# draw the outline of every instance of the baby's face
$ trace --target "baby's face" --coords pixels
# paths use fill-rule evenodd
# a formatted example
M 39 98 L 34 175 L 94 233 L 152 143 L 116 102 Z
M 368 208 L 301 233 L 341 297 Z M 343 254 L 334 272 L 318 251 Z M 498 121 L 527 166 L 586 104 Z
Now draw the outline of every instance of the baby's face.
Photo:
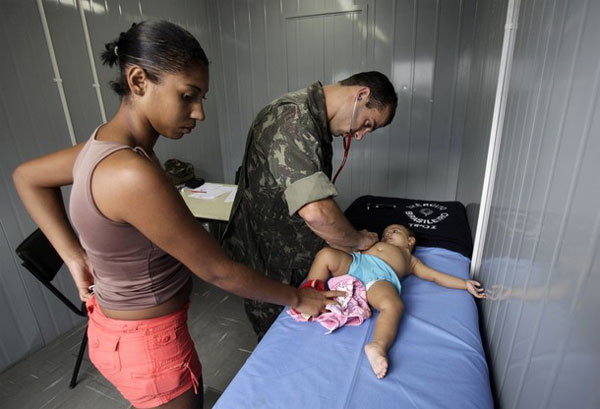
M 382 237 L 382 241 L 402 248 L 409 247 L 414 238 L 410 237 L 408 232 L 405 227 L 401 225 L 393 224 L 384 229 Z

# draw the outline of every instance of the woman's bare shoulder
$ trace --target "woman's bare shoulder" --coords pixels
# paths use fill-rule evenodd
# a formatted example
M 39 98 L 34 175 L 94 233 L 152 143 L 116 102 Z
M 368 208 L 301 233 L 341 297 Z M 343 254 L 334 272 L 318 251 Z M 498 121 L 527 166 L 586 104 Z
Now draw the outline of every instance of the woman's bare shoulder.
M 138 183 L 146 181 L 147 178 L 163 177 L 164 173 L 160 167 L 153 161 L 128 148 L 124 148 L 113 153 L 108 156 L 99 163 L 94 173 L 94 177 L 100 177 L 109 179 L 113 183 Z
M 164 194 L 169 194 L 174 188 L 167 178 L 162 169 L 154 162 L 129 149 L 123 149 L 113 153 L 98 164 L 92 178 L 92 193 L 97 206 L 105 216 L 115 221 L 127 221 L 126 209 L 138 208 L 147 204 L 150 199 L 154 202 L 160 202 L 165 198 Z

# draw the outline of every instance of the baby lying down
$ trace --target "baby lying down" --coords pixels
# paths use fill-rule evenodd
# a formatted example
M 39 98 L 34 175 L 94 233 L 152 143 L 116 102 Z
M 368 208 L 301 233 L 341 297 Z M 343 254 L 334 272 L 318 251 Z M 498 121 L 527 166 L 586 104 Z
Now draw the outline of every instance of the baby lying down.
M 412 273 L 422 279 L 434 282 L 445 287 L 466 290 L 476 298 L 485 298 L 485 293 L 479 282 L 472 280 L 465 280 L 438 271 L 428 267 L 412 255 L 416 242 L 414 235 L 406 226 L 393 224 L 386 227 L 381 241 L 364 251 L 350 253 L 332 248 L 324 248 L 317 254 L 307 277 L 307 282 L 316 287 L 327 280 L 329 276 L 338 277 L 346 274 L 359 280 L 358 287 L 362 284 L 366 290 L 366 298 L 369 304 L 380 312 L 376 321 L 373 339 L 365 347 L 365 353 L 376 376 L 380 379 L 385 376 L 388 368 L 387 352 L 395 339 L 399 322 L 403 311 L 403 303 L 401 299 L 401 280 L 404 276 Z M 355 324 L 361 323 L 370 313 L 359 313 L 353 316 L 358 319 Z M 361 308 L 359 299 L 356 304 Z

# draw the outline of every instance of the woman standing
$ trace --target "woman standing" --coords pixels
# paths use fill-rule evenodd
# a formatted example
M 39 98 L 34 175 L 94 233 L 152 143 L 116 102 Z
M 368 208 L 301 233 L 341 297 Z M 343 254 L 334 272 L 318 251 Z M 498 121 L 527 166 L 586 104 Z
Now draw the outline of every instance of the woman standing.
M 191 272 L 208 282 L 240 296 L 282 305 L 289 305 L 309 314 L 317 315 L 339 292 L 320 293 L 311 289 L 298 290 L 271 280 L 228 258 L 213 238 L 194 218 L 162 170 L 152 148 L 160 136 L 175 140 L 191 132 L 197 122 L 205 119 L 203 104 L 209 85 L 208 59 L 197 40 L 184 29 L 166 21 L 147 21 L 134 26 L 107 45 L 101 61 L 109 66 L 118 65 L 120 72 L 119 79 L 111 84 L 121 99 L 119 110 L 110 121 L 98 127 L 87 142 L 22 164 L 15 170 L 13 178 L 19 194 L 32 217 L 49 239 L 69 268 L 82 300 L 87 302 L 89 318 L 88 334 L 90 359 L 103 375 L 137 408 L 165 407 L 178 408 L 202 407 L 201 366 L 187 327 L 187 312 L 192 283 Z M 79 237 L 75 233 L 68 220 L 59 187 L 71 184 L 70 217 Z M 93 283 L 94 294 L 88 290 Z

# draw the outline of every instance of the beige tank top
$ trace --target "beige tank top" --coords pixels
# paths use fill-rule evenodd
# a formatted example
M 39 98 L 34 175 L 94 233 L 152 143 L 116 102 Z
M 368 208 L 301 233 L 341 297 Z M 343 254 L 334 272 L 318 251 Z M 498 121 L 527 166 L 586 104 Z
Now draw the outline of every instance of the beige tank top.
M 96 167 L 104 158 L 117 151 L 124 149 L 130 149 L 151 160 L 145 151 L 138 147 L 133 148 L 118 143 L 95 140 L 97 128 L 77 157 L 73 170 L 73 183 L 70 199 L 70 217 L 73 225 L 78 232 L 80 241 L 88 256 L 94 278 L 94 291 L 101 307 L 116 310 L 135 310 L 148 308 L 161 304 L 175 295 L 189 280 L 191 273 L 184 265 L 155 245 L 130 224 L 115 222 L 105 217 L 96 206 L 91 193 L 91 178 Z M 162 215 L 157 215 L 155 223 L 160 223 Z M 150 196 L 144 200 L 152 200 Z

